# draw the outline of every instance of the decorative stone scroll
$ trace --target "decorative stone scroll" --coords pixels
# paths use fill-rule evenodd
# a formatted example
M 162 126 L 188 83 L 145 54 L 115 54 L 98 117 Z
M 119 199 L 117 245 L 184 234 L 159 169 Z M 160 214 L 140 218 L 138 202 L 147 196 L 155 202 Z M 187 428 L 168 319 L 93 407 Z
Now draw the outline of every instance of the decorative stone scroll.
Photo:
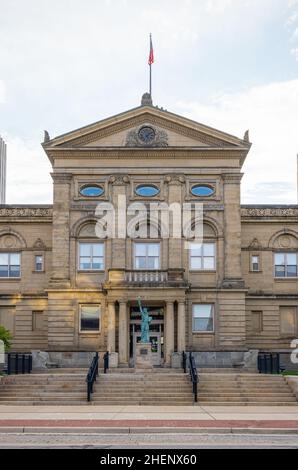
M 18 207 L 4 207 L 0 208 L 0 217 L 52 217 L 53 214 L 53 210 L 51 206 L 51 208 L 40 208 Z
M 241 216 L 244 217 L 298 217 L 298 206 L 296 207 L 287 207 L 283 208 L 275 207 L 266 207 L 262 208 L 252 207 L 251 208 L 243 207 L 241 209 Z

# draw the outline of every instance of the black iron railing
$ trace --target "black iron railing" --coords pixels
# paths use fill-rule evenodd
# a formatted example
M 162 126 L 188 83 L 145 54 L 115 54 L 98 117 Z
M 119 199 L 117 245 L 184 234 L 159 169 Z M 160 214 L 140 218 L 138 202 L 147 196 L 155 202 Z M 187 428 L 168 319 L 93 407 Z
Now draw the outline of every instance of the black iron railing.
M 7 366 L 6 371 L 8 375 L 15 374 L 30 374 L 32 370 L 32 356 L 31 354 L 21 353 L 8 353 L 7 356 Z
M 184 371 L 184 373 L 187 373 L 187 355 L 183 350 L 182 357 L 182 367 Z
M 198 375 L 195 360 L 193 355 L 190 351 L 189 356 L 189 365 L 190 375 L 192 383 L 193 389 L 194 401 L 197 402 L 198 400 Z
M 97 351 L 95 355 L 93 358 L 86 378 L 87 386 L 87 401 L 90 402 L 93 391 L 94 382 L 95 382 L 98 375 L 99 357 L 99 355 Z
M 284 369 L 285 368 L 281 367 L 280 360 L 280 354 L 278 353 L 259 353 L 258 358 L 258 367 L 259 373 L 266 374 L 280 374 Z
M 104 362 L 104 373 L 106 374 L 109 368 L 109 353 L 108 351 L 104 354 L 103 358 Z
M 199 378 L 196 365 L 195 359 L 192 352 L 191 351 L 188 355 L 187 353 L 183 351 L 182 356 L 182 366 L 185 374 L 186 372 L 187 374 L 187 364 L 189 367 L 189 371 L 190 377 L 192 384 L 192 390 L 194 398 L 194 402 L 198 402 L 198 386 Z

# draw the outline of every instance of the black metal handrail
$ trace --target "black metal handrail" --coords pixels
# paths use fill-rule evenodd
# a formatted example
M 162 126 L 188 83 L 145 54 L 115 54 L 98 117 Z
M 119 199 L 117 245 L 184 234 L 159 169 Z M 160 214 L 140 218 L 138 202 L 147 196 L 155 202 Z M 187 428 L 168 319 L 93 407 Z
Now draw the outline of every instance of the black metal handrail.
M 104 361 L 104 373 L 106 374 L 109 368 L 109 352 L 107 351 L 104 355 L 103 357 Z
M 189 366 L 190 376 L 192 383 L 193 389 L 194 401 L 197 402 L 198 400 L 198 380 L 199 382 L 198 375 L 196 365 L 196 363 L 192 352 L 190 352 L 189 355 Z
M 182 365 L 184 373 L 187 373 L 187 355 L 184 350 L 182 353 Z
M 99 355 L 97 351 L 95 355 L 93 358 L 86 378 L 87 386 L 87 401 L 90 402 L 91 400 L 91 396 L 93 392 L 93 388 L 94 382 L 95 382 L 98 375 L 99 357 Z
M 16 374 L 30 374 L 32 370 L 32 355 L 28 353 L 8 353 L 7 356 L 7 370 L 6 368 L 7 375 Z

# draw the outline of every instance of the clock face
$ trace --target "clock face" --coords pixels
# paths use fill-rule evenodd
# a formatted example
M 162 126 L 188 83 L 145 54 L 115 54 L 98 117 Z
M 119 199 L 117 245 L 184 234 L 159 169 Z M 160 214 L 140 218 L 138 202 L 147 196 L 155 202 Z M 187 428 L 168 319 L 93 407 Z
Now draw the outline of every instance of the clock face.
M 139 130 L 138 135 L 139 139 L 143 142 L 147 144 L 148 144 L 154 141 L 155 137 L 155 132 L 153 128 L 146 126 L 144 126 Z

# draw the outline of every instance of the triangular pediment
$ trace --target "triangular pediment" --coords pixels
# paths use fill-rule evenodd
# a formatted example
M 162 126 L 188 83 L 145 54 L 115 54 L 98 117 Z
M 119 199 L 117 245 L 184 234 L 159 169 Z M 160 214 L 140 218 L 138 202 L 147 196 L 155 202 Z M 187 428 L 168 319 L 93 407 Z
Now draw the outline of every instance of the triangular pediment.
M 247 140 L 243 140 L 212 128 L 166 111 L 152 106 L 141 106 L 134 109 L 118 115 L 98 122 L 47 141 L 43 145 L 45 149 L 74 148 L 80 149 L 85 148 L 117 148 L 121 147 L 156 148 L 174 147 L 179 148 L 232 148 L 242 150 L 249 149 L 250 145 Z

